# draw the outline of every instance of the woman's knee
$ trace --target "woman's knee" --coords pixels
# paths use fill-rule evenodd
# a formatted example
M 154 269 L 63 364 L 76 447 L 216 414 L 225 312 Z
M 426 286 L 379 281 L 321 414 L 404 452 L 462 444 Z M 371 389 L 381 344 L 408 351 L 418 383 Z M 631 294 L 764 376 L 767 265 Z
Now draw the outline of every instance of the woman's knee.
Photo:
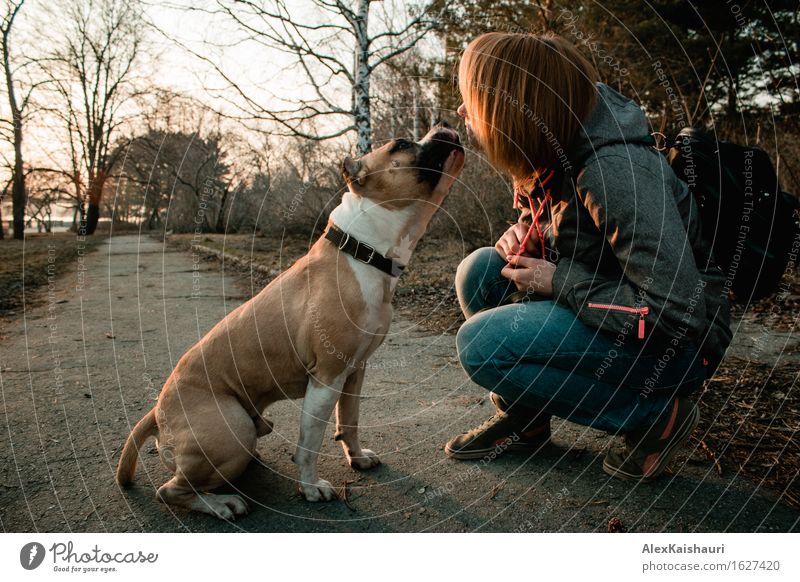
M 462 260 L 456 270 L 455 284 L 457 295 L 463 312 L 469 316 L 486 306 L 485 301 L 489 291 L 486 287 L 496 281 L 501 277 L 500 273 L 505 263 L 493 247 L 483 247 L 474 251 Z
M 470 320 L 461 325 L 456 335 L 456 346 L 458 359 L 466 373 L 471 377 L 474 367 L 472 363 L 476 361 L 473 347 L 473 343 L 475 336 L 473 329 L 475 327 Z
M 482 247 L 472 252 L 461 261 L 456 270 L 456 287 L 457 291 L 465 290 L 469 288 L 473 290 L 479 287 L 481 281 L 489 270 L 497 254 L 493 247 Z
M 495 355 L 492 346 L 496 349 L 496 343 L 490 339 L 491 331 L 488 320 L 490 313 L 486 312 L 465 322 L 460 328 L 456 337 L 457 354 L 462 367 L 470 378 L 478 384 L 491 389 L 487 384 L 492 382 L 492 372 L 495 368 L 492 364 L 492 359 Z

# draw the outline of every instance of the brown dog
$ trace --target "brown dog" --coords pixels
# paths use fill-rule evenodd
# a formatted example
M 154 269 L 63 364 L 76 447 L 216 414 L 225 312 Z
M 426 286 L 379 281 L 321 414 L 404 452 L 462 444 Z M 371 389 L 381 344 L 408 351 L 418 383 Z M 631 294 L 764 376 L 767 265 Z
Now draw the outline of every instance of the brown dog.
M 464 153 L 456 132 L 439 124 L 421 141 L 393 140 L 358 160 L 344 159 L 343 173 L 349 189 L 331 214 L 327 231 L 303 258 L 265 287 L 259 294 L 229 314 L 183 356 L 162 389 L 156 405 L 134 427 L 123 448 L 117 471 L 117 482 L 123 486 L 133 479 L 139 450 L 149 437 L 156 436 L 160 459 L 175 475 L 156 492 L 161 501 L 228 519 L 247 513 L 248 508 L 241 496 L 206 493 L 238 477 L 255 454 L 257 438 L 271 432 L 272 424 L 261 415 L 270 404 L 283 399 L 304 397 L 299 440 L 293 459 L 299 468 L 299 489 L 308 501 L 331 500 L 336 496 L 330 483 L 318 477 L 316 464 L 327 422 L 336 406 L 336 439 L 341 441 L 349 465 L 364 470 L 380 464 L 376 453 L 361 447 L 358 437 L 359 398 L 366 361 L 384 339 L 392 317 L 391 299 L 400 273 L 464 164 Z

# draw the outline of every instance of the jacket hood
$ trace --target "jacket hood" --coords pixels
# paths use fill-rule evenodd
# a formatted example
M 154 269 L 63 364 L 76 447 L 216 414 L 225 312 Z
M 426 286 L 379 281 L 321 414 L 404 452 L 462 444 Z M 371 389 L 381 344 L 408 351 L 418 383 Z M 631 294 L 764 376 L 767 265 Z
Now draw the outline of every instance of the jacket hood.
M 579 166 L 602 146 L 614 143 L 640 143 L 652 145 L 653 141 L 646 116 L 637 104 L 605 84 L 597 82 L 596 86 L 598 91 L 597 104 L 579 129 L 568 149 L 567 156 L 572 164 Z

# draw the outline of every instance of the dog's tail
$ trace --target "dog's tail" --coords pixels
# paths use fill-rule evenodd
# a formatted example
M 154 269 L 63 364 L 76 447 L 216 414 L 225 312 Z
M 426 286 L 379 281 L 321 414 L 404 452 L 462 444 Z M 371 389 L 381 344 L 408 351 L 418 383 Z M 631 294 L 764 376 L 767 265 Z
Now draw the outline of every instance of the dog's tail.
M 156 419 L 156 408 L 154 407 L 136 424 L 127 439 L 122 450 L 116 473 L 116 480 L 118 484 L 123 486 L 128 484 L 132 481 L 136 468 L 139 451 L 147 439 L 157 434 L 158 430 Z

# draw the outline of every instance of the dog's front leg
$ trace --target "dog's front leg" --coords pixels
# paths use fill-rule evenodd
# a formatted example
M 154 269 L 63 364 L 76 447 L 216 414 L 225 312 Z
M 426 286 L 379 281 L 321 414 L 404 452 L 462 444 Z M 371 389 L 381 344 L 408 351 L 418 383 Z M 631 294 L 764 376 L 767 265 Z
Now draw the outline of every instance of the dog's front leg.
M 364 367 L 362 366 L 348 377 L 344 384 L 343 391 L 336 408 L 337 424 L 335 440 L 341 441 L 346 459 L 351 467 L 362 470 L 371 468 L 380 464 L 380 459 L 373 451 L 361 448 L 358 435 L 358 429 L 360 394 L 364 376 Z
M 335 405 L 341 394 L 344 378 L 336 380 L 329 385 L 323 384 L 313 379 L 309 380 L 303 404 L 301 420 L 299 441 L 293 459 L 299 468 L 299 489 L 302 495 L 309 501 L 332 500 L 337 496 L 330 482 L 318 478 L 317 471 L 317 459 L 327 425 Z

